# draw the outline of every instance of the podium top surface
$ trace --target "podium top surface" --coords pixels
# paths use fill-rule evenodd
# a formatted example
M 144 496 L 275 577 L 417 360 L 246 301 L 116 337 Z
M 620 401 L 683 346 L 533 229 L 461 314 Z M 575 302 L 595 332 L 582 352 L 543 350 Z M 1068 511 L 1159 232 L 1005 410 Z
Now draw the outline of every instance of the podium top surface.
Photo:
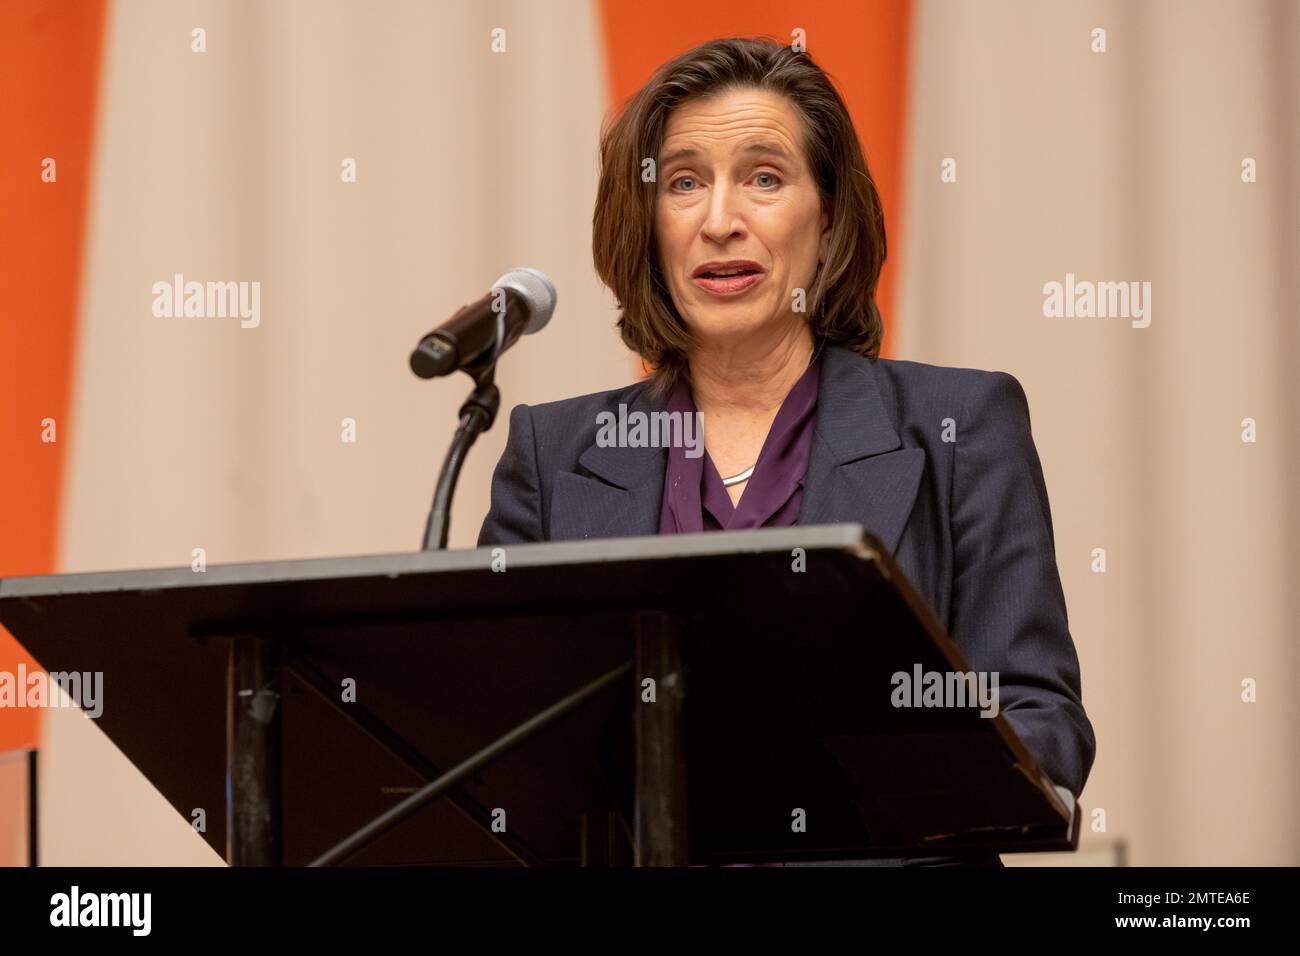
M 569 565 L 716 557 L 788 550 L 843 549 L 870 561 L 883 553 L 879 541 L 857 524 L 847 523 L 786 528 L 760 529 L 728 534 L 709 533 L 520 544 L 486 548 L 410 552 L 208 565 L 201 573 L 187 566 L 70 573 L 54 575 L 0 578 L 0 605 L 24 598 L 192 587 L 198 583 L 210 587 L 366 577 L 393 577 L 489 569 L 496 551 L 504 550 L 509 568 L 539 568 Z

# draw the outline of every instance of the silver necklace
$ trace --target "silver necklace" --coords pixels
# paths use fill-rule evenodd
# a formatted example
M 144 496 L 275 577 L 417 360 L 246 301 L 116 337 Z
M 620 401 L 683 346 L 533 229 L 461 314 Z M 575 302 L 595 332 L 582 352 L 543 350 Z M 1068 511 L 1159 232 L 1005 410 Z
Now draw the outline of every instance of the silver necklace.
M 755 466 L 752 465 L 742 472 L 728 478 L 722 478 L 723 485 L 728 487 L 742 482 L 748 479 L 752 476 Z

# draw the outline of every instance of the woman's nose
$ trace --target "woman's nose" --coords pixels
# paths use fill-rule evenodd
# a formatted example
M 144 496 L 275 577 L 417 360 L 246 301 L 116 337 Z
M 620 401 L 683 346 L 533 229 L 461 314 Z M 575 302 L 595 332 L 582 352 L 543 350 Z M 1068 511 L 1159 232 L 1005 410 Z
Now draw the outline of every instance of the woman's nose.
M 721 185 L 714 189 L 710 197 L 706 218 L 701 230 L 706 237 L 718 243 L 723 243 L 729 239 L 742 235 L 744 231 L 744 222 L 738 206 L 740 199 L 736 189 L 729 185 Z

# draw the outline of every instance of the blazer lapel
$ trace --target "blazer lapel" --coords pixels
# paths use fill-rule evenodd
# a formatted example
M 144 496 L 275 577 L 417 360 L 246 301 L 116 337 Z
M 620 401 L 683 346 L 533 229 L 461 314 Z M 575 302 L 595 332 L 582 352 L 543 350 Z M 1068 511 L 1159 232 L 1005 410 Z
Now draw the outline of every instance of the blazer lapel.
M 891 554 L 895 553 L 913 507 L 924 467 L 924 450 L 904 447 L 891 423 L 880 394 L 876 363 L 840 347 L 826 346 L 814 433 L 799 524 L 856 522 L 878 537 Z
M 653 535 L 659 530 L 663 485 L 667 464 L 667 449 L 662 447 L 624 447 L 602 446 L 593 442 L 579 458 L 580 472 L 559 472 L 554 486 L 549 533 L 551 540 Z M 664 410 L 664 403 L 648 385 L 629 404 L 626 414 L 642 413 L 647 415 Z M 619 409 L 607 409 L 617 416 Z

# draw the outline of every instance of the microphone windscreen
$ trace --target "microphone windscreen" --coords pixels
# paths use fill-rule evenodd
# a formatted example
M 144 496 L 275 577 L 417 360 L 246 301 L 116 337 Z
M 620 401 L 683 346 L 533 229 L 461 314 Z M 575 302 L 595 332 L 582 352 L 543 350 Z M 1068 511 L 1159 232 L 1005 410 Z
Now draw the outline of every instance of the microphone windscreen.
M 528 303 L 530 315 L 529 321 L 521 334 L 531 334 L 541 330 L 550 320 L 554 312 L 557 300 L 555 284 L 543 273 L 535 269 L 524 267 L 519 267 L 506 272 L 493 283 L 492 288 L 507 288 L 517 293 Z

